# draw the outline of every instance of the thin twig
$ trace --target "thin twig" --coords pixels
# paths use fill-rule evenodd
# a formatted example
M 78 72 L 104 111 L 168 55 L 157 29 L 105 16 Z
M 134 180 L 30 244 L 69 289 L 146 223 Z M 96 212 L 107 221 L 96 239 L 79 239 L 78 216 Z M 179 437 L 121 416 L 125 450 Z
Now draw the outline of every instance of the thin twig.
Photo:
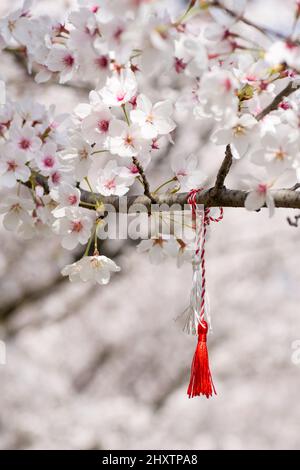
M 139 161 L 136 157 L 133 157 L 132 160 L 134 164 L 137 168 L 141 177 L 143 183 L 144 189 L 144 193 L 151 201 L 151 202 L 155 204 L 156 202 L 156 200 L 152 194 L 151 195 L 150 186 L 148 180 L 145 174 L 144 169 L 140 162 Z
M 298 225 L 300 218 L 300 214 L 299 214 L 295 216 L 293 221 L 290 217 L 287 217 L 287 221 L 289 225 L 297 228 L 298 226 Z
M 294 82 L 290 82 L 273 100 L 270 104 L 263 109 L 255 118 L 259 121 L 262 119 L 268 114 L 273 111 L 277 109 L 279 105 L 283 100 L 285 98 L 299 89 L 300 89 L 300 83 Z
M 233 159 L 232 153 L 231 149 L 230 144 L 227 144 L 225 152 L 225 156 L 221 166 L 218 171 L 215 183 L 215 185 L 212 191 L 213 194 L 217 194 L 224 186 L 224 183 L 232 165 Z

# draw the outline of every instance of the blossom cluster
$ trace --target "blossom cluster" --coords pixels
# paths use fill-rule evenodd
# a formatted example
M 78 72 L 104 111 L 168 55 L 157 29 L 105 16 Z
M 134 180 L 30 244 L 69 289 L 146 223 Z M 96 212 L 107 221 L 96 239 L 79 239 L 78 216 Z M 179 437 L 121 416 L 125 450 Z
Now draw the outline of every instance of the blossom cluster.
M 247 163 L 247 172 L 240 172 L 240 185 L 249 191 L 244 206 L 249 210 L 257 210 L 266 204 L 272 216 L 274 211 L 273 188 L 300 183 L 300 91 L 298 82 L 300 71 L 300 37 L 298 25 L 300 5 L 297 0 L 290 12 L 291 28 L 287 35 L 254 26 L 245 34 L 243 19 L 247 13 L 247 0 L 195 0 L 187 3 L 149 0 L 78 1 L 77 7 L 58 18 L 35 15 L 31 0 L 25 0 L 21 8 L 0 20 L 0 50 L 20 56 L 37 83 L 55 80 L 62 84 L 84 82 L 90 87 L 89 101 L 78 104 L 72 115 L 56 115 L 54 106 L 49 108 L 25 99 L 15 103 L 8 97 L 4 82 L 0 80 L 0 180 L 1 200 L 0 209 L 5 227 L 26 237 L 57 234 L 64 248 L 72 250 L 81 245 L 87 245 L 83 259 L 62 271 L 73 280 L 92 280 L 103 285 L 109 281 L 110 273 L 120 270 L 116 264 L 98 252 L 97 237 L 106 218 L 105 197 L 123 197 L 135 186 L 142 185 L 146 193 L 148 185 L 146 177 L 155 153 L 166 144 L 176 144 L 176 116 L 183 112 L 200 127 L 209 121 L 212 131 L 209 139 L 215 146 L 230 146 L 233 158 Z M 202 169 L 199 157 L 187 150 L 186 154 L 172 157 L 170 178 L 161 184 L 152 194 L 157 195 L 165 188 L 170 195 L 206 186 L 207 178 Z M 151 238 L 142 241 L 138 249 L 149 252 L 151 261 L 158 262 L 168 256 L 177 257 L 178 264 L 192 259 L 193 241 L 180 238 L 173 219 L 173 234 L 166 236 L 160 224 Z M 289 84 L 293 89 L 272 106 L 273 101 Z M 156 90 L 159 76 L 165 77 L 163 90 Z M 189 214 L 184 223 L 194 231 L 193 222 Z M 163 213 L 158 218 L 164 223 L 172 217 Z M 87 200 L 81 196 L 84 190 L 89 191 L 91 197 Z M 90 255 L 92 244 L 95 251 Z

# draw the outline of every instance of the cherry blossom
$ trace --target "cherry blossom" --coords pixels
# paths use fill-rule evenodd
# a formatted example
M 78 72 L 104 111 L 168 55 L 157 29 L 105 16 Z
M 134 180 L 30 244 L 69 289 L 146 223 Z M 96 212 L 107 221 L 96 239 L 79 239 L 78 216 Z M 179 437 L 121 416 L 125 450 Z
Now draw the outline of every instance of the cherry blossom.
M 252 115 L 248 114 L 244 114 L 240 117 L 234 117 L 227 123 L 225 127 L 220 128 L 215 131 L 211 138 L 214 143 L 218 145 L 225 145 L 231 142 L 232 153 L 235 158 L 239 158 L 245 155 L 252 141 L 254 136 L 255 126 L 257 126 L 257 121 Z
M 192 189 L 197 188 L 204 185 L 207 177 L 202 171 L 198 169 L 199 160 L 195 154 L 192 154 L 188 156 L 178 156 L 173 157 L 172 162 L 172 170 L 174 171 L 175 177 L 179 183 L 181 191 L 189 191 Z
M 31 172 L 29 168 L 26 164 L 27 160 L 26 154 L 21 150 L 17 148 L 12 144 L 7 144 L 7 145 L 0 147 L 0 185 L 3 185 L 4 187 L 11 188 L 15 186 L 18 180 L 23 182 L 27 182 L 30 178 Z
M 130 112 L 130 118 L 132 122 L 138 124 L 141 129 L 141 134 L 144 139 L 154 139 L 159 135 L 164 135 L 168 134 L 174 130 L 177 125 L 172 121 L 171 116 L 173 112 L 172 104 L 170 101 L 166 101 L 157 103 L 153 106 L 150 100 L 144 95 L 140 95 L 137 97 L 136 108 Z
M 22 7 L 15 11 L 11 13 L 0 21 L 0 25 L 1 35 L 6 42 L 10 44 L 15 42 L 15 36 L 18 36 L 17 32 L 21 23 L 21 29 L 22 27 L 23 19 L 28 17 L 30 13 L 30 9 L 32 5 L 32 0 L 24 0 Z
M 60 76 L 59 83 L 64 83 L 70 80 L 73 76 L 74 72 L 76 69 L 76 58 L 73 52 L 64 46 L 60 44 L 54 44 L 52 48 L 49 53 L 45 63 L 46 67 L 52 72 L 59 72 Z
M 106 105 L 98 105 L 92 109 L 91 113 L 82 120 L 82 134 L 90 144 L 97 143 L 97 145 L 103 145 L 109 135 L 110 125 L 111 121 L 113 117 L 112 113 Z
M 34 209 L 35 205 L 32 199 L 28 198 L 20 197 L 16 195 L 9 195 L 0 205 L 0 213 L 5 214 L 3 219 L 3 223 L 4 227 L 8 230 L 14 231 L 17 229 L 21 222 L 30 223 L 31 219 L 30 211 Z
M 36 154 L 35 159 L 37 165 L 42 175 L 47 176 L 57 169 L 59 165 L 58 159 L 56 155 L 57 151 L 57 147 L 55 143 L 49 142 L 42 147 L 41 151 Z
M 289 137 L 289 127 L 284 125 L 277 126 L 275 134 L 271 133 L 266 134 L 261 140 L 261 147 L 252 153 L 251 160 L 255 163 L 259 165 L 265 166 L 270 173 L 278 176 L 283 173 L 286 169 L 297 167 L 296 157 L 299 150 L 299 143 L 296 141 L 292 141 Z
M 40 138 L 37 136 L 36 131 L 33 127 L 28 124 L 26 124 L 22 127 L 15 123 L 13 123 L 10 128 L 10 137 L 12 142 L 14 143 L 18 150 L 22 151 L 28 160 L 31 160 L 34 156 L 35 152 L 40 148 L 42 143 Z
M 251 188 L 246 198 L 245 203 L 245 208 L 250 211 L 254 211 L 258 210 L 265 205 L 268 207 L 270 217 L 274 215 L 275 205 L 271 190 L 275 182 L 276 181 L 267 176 L 267 174 L 265 178 L 257 178 L 252 175 L 245 179 L 245 183 Z
M 109 283 L 112 272 L 119 272 L 120 268 L 114 261 L 105 256 L 101 255 L 102 256 L 97 255 L 93 256 L 86 256 L 81 259 L 75 263 L 68 265 L 61 271 L 64 276 L 69 276 L 70 281 L 74 282 L 80 280 L 86 282 L 86 281 L 97 283 L 101 285 L 105 285 Z
M 171 254 L 171 256 L 176 255 L 178 246 L 176 241 L 173 237 L 169 237 L 164 235 L 159 235 L 150 239 L 144 240 L 143 239 L 137 247 L 138 252 L 141 253 L 148 252 L 150 261 L 153 264 L 159 264 Z
M 178 40 L 174 41 L 175 49 L 175 53 L 174 66 L 177 73 L 181 73 L 183 72 L 193 77 L 199 77 L 207 69 L 208 63 L 208 57 L 207 52 L 204 46 L 200 41 L 199 38 L 188 38 L 184 36 Z
M 133 124 L 129 126 L 123 121 L 118 120 L 114 120 L 110 126 L 110 137 L 108 142 L 108 146 L 110 151 L 113 155 L 118 155 L 121 157 L 127 157 L 136 156 L 140 153 L 150 151 L 151 143 L 147 141 L 143 138 L 140 126 L 136 124 Z
M 238 85 L 238 81 L 231 71 L 225 70 L 214 69 L 203 73 L 196 95 L 197 101 L 198 103 L 193 110 L 196 119 L 200 119 L 212 117 L 218 120 L 225 118 L 229 115 L 235 115 L 238 110 L 238 100 L 236 92 Z
M 133 183 L 135 179 L 135 175 L 128 169 L 124 167 L 119 167 L 115 161 L 111 159 L 106 165 L 100 173 L 97 180 L 96 187 L 97 191 L 101 194 L 105 196 L 115 195 L 122 196 L 128 192 L 130 187 Z
M 86 141 L 80 133 L 74 133 L 70 139 L 70 146 L 66 149 L 65 154 L 65 161 L 70 161 L 70 164 L 73 165 L 76 179 L 81 180 L 88 175 L 89 168 L 92 162 L 92 148 L 90 144 L 86 142 Z
M 54 224 L 54 229 L 62 238 L 61 243 L 64 248 L 71 250 L 75 248 L 79 243 L 83 245 L 87 243 L 91 235 L 91 231 L 94 223 L 95 217 L 94 213 L 87 209 L 76 207 L 68 207 L 65 211 L 65 217 L 57 220 Z
M 137 90 L 137 82 L 134 73 L 130 70 L 125 70 L 127 71 L 122 71 L 120 76 L 114 75 L 108 78 L 106 84 L 99 92 L 99 93 L 102 98 L 104 103 L 108 106 L 113 106 L 119 107 L 125 104 L 131 100 L 136 94 Z
M 58 188 L 51 191 L 51 195 L 54 200 L 58 202 L 58 205 L 53 212 L 54 217 L 61 217 L 65 215 L 66 209 L 68 207 L 78 207 L 80 202 L 80 190 L 67 183 L 62 183 Z

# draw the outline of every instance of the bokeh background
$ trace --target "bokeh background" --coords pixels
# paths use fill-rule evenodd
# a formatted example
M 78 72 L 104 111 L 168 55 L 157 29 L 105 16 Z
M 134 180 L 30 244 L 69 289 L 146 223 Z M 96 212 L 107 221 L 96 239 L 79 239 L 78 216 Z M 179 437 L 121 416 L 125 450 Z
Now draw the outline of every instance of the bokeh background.
M 190 364 L 196 340 L 182 333 L 173 320 L 187 306 L 191 285 L 191 268 L 188 264 L 178 271 L 172 259 L 159 266 L 152 266 L 146 256 L 137 254 L 133 241 L 122 241 L 103 244 L 103 252 L 116 260 L 123 269 L 107 287 L 70 283 L 61 277 L 60 269 L 76 255 L 64 252 L 55 238 L 24 241 L 0 228 L 0 339 L 6 343 L 7 365 L 0 365 L 0 448 L 5 449 L 300 449 L 300 366 L 293 361 L 293 343 L 300 338 L 300 294 L 299 245 L 300 229 L 289 226 L 285 217 L 294 215 L 293 211 L 277 210 L 274 218 L 269 219 L 267 212 L 249 213 L 242 209 L 226 209 L 223 223 L 214 225 L 207 249 L 207 277 L 214 331 L 210 338 L 210 356 L 218 396 L 210 400 L 203 398 L 188 399 L 186 395 Z M 8 82 L 9 94 L 17 99 L 26 95 L 45 104 L 56 103 L 58 112 L 71 111 L 79 102 L 87 100 L 88 89 L 46 84 L 38 87 L 14 57 L 1 55 L 0 73 Z M 213 177 L 222 158 L 222 151 L 211 147 L 199 125 L 183 122 L 176 133 L 176 145 L 153 161 L 148 177 L 153 185 L 169 176 L 169 157 L 175 153 L 197 151 L 206 170 Z M 289 27 L 293 1 L 249 1 L 249 14 L 282 30 Z M 70 2 L 42 0 L 36 2 L 40 12 L 57 12 Z M 20 3 L 14 0 L 0 0 L 0 16 Z M 234 185 L 236 168 L 227 182 Z

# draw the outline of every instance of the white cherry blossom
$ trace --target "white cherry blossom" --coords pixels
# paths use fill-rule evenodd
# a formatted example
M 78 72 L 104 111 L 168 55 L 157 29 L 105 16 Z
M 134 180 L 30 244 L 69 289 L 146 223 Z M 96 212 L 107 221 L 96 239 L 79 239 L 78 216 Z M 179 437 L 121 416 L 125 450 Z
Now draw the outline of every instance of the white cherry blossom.
M 257 121 L 251 114 L 245 114 L 240 117 L 234 117 L 224 126 L 216 130 L 213 134 L 211 138 L 212 142 L 218 145 L 225 145 L 230 143 L 232 151 L 234 157 L 237 158 L 243 157 L 247 151 L 255 135 L 255 128 L 257 125 Z
M 238 82 L 231 71 L 225 70 L 221 70 L 216 68 L 210 71 L 206 71 L 202 76 L 196 94 L 196 96 L 198 103 L 193 109 L 196 119 L 211 118 L 211 117 L 217 120 L 226 119 L 228 115 L 231 116 L 236 114 L 238 110 L 238 104 L 239 102 L 236 93 L 238 86 Z
M 51 191 L 51 196 L 58 204 L 57 208 L 53 212 L 54 217 L 62 217 L 65 215 L 67 207 L 78 207 L 80 202 L 80 194 L 81 194 L 79 189 L 67 183 L 62 183 L 58 188 Z
M 86 256 L 81 259 L 75 263 L 66 266 L 62 271 L 63 276 L 69 276 L 71 282 L 80 280 L 86 282 L 88 281 L 100 284 L 101 285 L 105 285 L 109 283 L 112 272 L 119 272 L 121 268 L 117 265 L 114 261 L 107 257 L 102 255 L 96 255 L 94 256 Z
M 176 178 L 180 185 L 180 190 L 184 192 L 192 190 L 204 185 L 206 181 L 207 177 L 199 167 L 199 159 L 195 154 L 191 154 L 187 156 L 181 155 L 177 155 L 173 157 L 172 162 L 172 169 Z
M 97 191 L 104 196 L 108 196 L 113 195 L 122 196 L 128 192 L 130 187 L 133 183 L 136 176 L 128 168 L 124 167 L 119 167 L 115 161 L 113 159 L 107 163 L 105 167 L 101 170 L 97 180 L 96 187 Z
M 65 217 L 57 219 L 54 223 L 54 230 L 62 237 L 61 242 L 62 245 L 65 249 L 72 250 L 79 244 L 83 245 L 87 243 L 91 235 L 92 228 L 95 220 L 95 216 L 94 212 L 87 209 L 82 208 L 78 207 L 68 207 L 65 211 Z
M 26 182 L 30 179 L 31 172 L 29 168 L 26 164 L 27 162 L 27 158 L 25 153 L 11 144 L 8 144 L 0 147 L 0 186 L 3 185 L 4 187 L 11 188 L 15 186 L 18 180 L 22 182 Z
M 123 121 L 117 120 L 111 121 L 110 130 L 110 137 L 108 141 L 108 147 L 110 151 L 113 155 L 118 155 L 121 157 L 130 157 L 137 156 L 139 153 L 146 152 L 146 153 L 150 151 L 152 142 L 145 140 L 142 135 L 140 126 L 136 124 L 133 124 L 129 126 Z
M 96 143 L 98 145 L 103 145 L 109 135 L 110 126 L 113 116 L 111 112 L 107 106 L 99 104 L 92 109 L 91 113 L 82 120 L 82 134 L 90 144 Z
M 100 96 L 102 97 L 103 101 L 107 106 L 118 107 L 122 106 L 128 102 L 136 95 L 137 89 L 137 82 L 134 73 L 129 69 L 125 71 L 122 71 L 120 75 L 115 74 L 107 79 L 106 85 L 99 91 Z
M 35 159 L 36 164 L 42 175 L 48 176 L 56 170 L 59 166 L 59 161 L 57 155 L 57 147 L 55 143 L 49 142 L 44 145 L 40 151 L 36 154 Z
M 66 149 L 65 154 L 66 159 L 70 160 L 70 164 L 74 166 L 75 177 L 77 180 L 81 180 L 88 175 L 89 168 L 92 162 L 92 154 L 93 150 L 90 144 L 84 139 L 80 133 L 75 133 L 70 139 L 70 146 Z
M 60 76 L 59 82 L 64 83 L 68 81 L 72 78 L 77 66 L 75 54 L 70 50 L 64 46 L 60 44 L 54 44 L 49 53 L 45 63 L 48 69 L 52 72 L 59 72 Z
M 144 139 L 154 139 L 159 135 L 167 135 L 175 129 L 176 125 L 172 120 L 171 117 L 173 110 L 172 103 L 169 101 L 158 102 L 153 106 L 150 100 L 144 95 L 142 94 L 137 97 L 136 108 L 130 112 L 130 118 L 132 122 L 138 124 L 141 128 L 141 134 Z
M 289 127 L 284 125 L 278 126 L 275 134 L 271 133 L 266 134 L 261 140 L 260 142 L 262 146 L 251 154 L 251 160 L 258 165 L 265 166 L 270 173 L 278 176 L 287 169 L 297 166 L 296 157 L 299 151 L 299 145 L 297 141 L 291 141 L 289 138 Z
M 9 195 L 5 200 L 0 203 L 0 213 L 5 214 L 3 218 L 3 224 L 6 229 L 11 231 L 15 231 L 17 229 L 21 222 L 30 223 L 31 219 L 30 211 L 31 211 L 36 207 L 32 199 L 18 196 L 16 195 Z
M 245 181 L 251 189 L 248 194 L 245 201 L 245 208 L 250 211 L 256 211 L 265 205 L 268 207 L 270 217 L 273 216 L 275 209 L 275 205 L 273 197 L 271 191 L 272 186 L 273 186 L 275 181 L 267 177 L 265 179 L 261 178 L 256 178 L 252 176 L 248 176 L 248 180 Z
M 42 144 L 41 139 L 37 136 L 35 128 L 28 124 L 27 123 L 22 127 L 15 123 L 13 123 L 10 128 L 10 137 L 12 142 L 14 143 L 18 150 L 22 151 L 28 160 L 31 160 L 34 156 L 36 152 L 40 148 Z
M 146 240 L 142 240 L 137 247 L 138 253 L 143 253 L 147 252 L 149 256 L 150 262 L 155 265 L 159 264 L 172 254 L 172 256 L 175 256 L 177 251 L 177 244 L 176 240 L 172 237 L 167 236 L 161 234 Z

